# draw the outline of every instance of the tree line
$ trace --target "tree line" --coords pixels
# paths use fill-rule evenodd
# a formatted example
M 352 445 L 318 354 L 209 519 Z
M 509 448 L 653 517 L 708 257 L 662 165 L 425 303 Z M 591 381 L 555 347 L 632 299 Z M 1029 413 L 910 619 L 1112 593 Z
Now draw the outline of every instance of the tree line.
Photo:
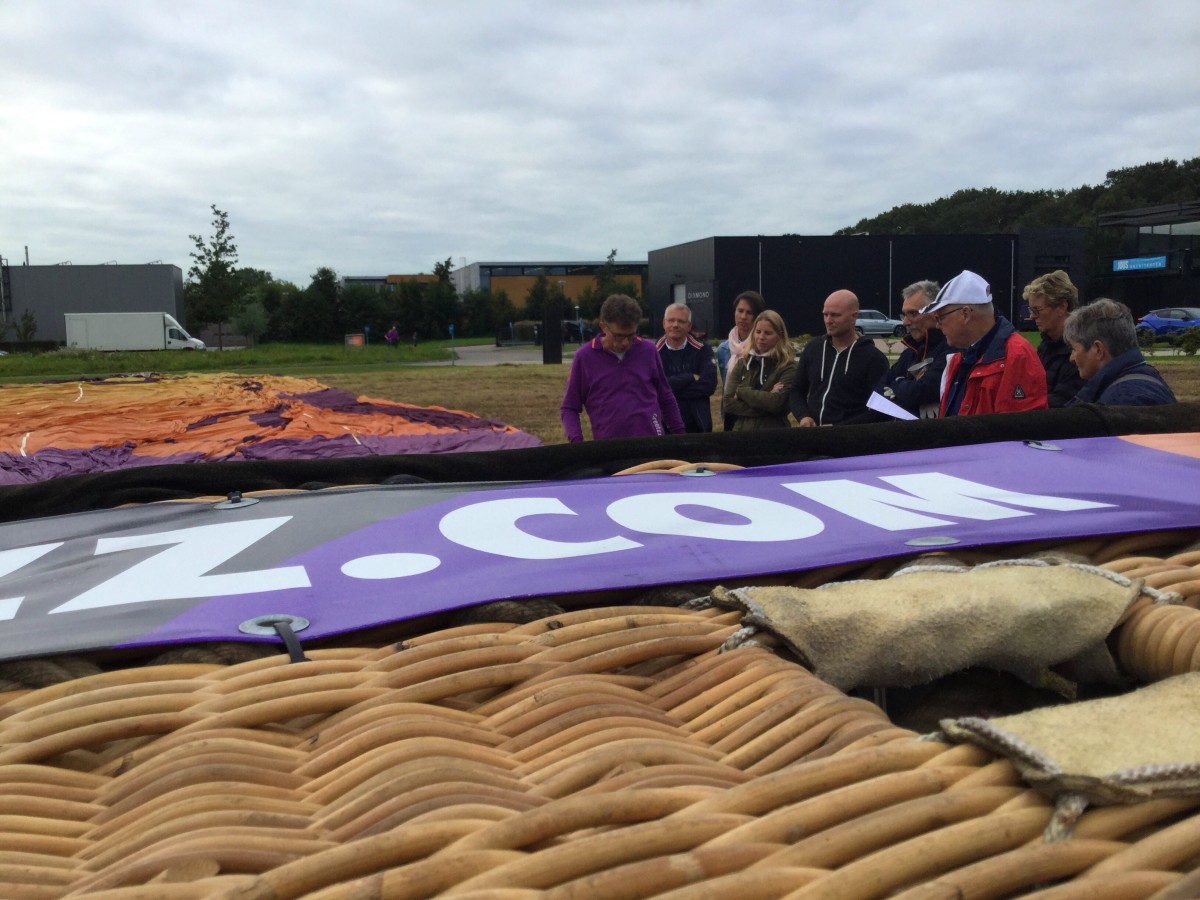
M 240 266 L 227 214 L 214 204 L 211 236 L 189 235 L 195 246 L 184 292 L 190 325 L 227 325 L 234 331 L 260 340 L 294 342 L 339 342 L 345 333 L 365 331 L 382 336 L 394 323 L 403 337 L 445 338 L 452 324 L 459 336 L 489 336 L 518 317 L 540 321 L 548 304 L 558 301 L 568 319 L 577 304 L 584 319 L 594 319 L 601 301 L 611 293 L 628 293 L 647 307 L 634 282 L 620 279 L 613 250 L 595 276 L 595 286 L 568 300 L 559 285 L 540 275 L 528 292 L 520 310 L 504 291 L 477 289 L 457 292 L 451 280 L 451 259 L 436 263 L 429 282 L 405 281 L 383 290 L 371 285 L 343 284 L 334 269 L 319 267 L 306 288 L 273 278 L 269 272 Z M 1200 161 L 1199 157 L 1179 162 L 1170 159 L 1109 171 L 1103 184 L 1051 190 L 1003 191 L 993 187 L 964 189 L 926 204 L 907 203 L 839 230 L 834 234 L 967 234 L 1012 233 L 1024 228 L 1079 227 L 1086 229 L 1091 261 L 1119 253 L 1120 230 L 1097 228 L 1099 216 L 1125 210 L 1200 199 Z
M 1200 157 L 1180 162 L 1170 159 L 1109 171 L 1102 185 L 1082 185 L 1068 190 L 1005 191 L 994 188 L 965 189 L 925 204 L 908 203 L 834 232 L 838 236 L 865 232 L 873 234 L 969 234 L 1014 233 L 1024 228 L 1078 227 L 1086 229 L 1090 256 L 1093 260 L 1119 253 L 1120 229 L 1097 228 L 1099 216 L 1128 210 L 1200 199 Z
M 212 204 L 212 235 L 190 235 L 194 248 L 184 292 L 189 326 L 216 325 L 219 334 L 230 332 L 266 342 L 318 343 L 341 342 L 347 333 L 368 333 L 380 340 L 394 324 L 402 339 L 444 339 L 452 333 L 462 336 L 494 336 L 498 329 L 522 318 L 541 322 L 546 306 L 557 301 L 572 319 L 575 305 L 585 319 L 594 318 L 603 299 L 611 293 L 627 293 L 639 299 L 636 282 L 619 278 L 614 249 L 594 277 L 595 283 L 572 300 L 564 297 L 560 286 L 539 275 L 519 310 L 504 290 L 471 289 L 458 293 L 451 279 L 451 257 L 433 265 L 433 278 L 404 280 L 384 286 L 344 282 L 331 267 L 318 268 L 305 288 L 273 277 L 268 271 L 238 265 L 238 254 L 227 212 Z

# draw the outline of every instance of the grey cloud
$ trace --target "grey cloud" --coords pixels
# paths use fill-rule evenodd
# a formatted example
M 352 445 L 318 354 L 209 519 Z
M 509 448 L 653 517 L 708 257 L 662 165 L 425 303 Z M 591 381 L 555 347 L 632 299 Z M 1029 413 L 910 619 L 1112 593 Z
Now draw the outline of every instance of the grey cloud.
M 15 260 L 26 243 L 35 262 L 169 261 L 188 268 L 189 234 L 208 231 L 210 202 L 228 210 L 244 263 L 302 283 L 321 265 L 346 274 L 427 271 L 438 259 L 601 258 L 615 245 L 625 257 L 710 234 L 828 232 L 903 202 L 928 202 L 965 187 L 1053 188 L 1100 182 L 1107 170 L 1171 156 L 1194 156 L 1200 101 L 1191 90 L 1200 26 L 1188 0 L 1151 0 L 1135 8 L 1070 0 L 1056 3 L 859 2 L 832 4 L 745 2 L 425 2 L 164 3 L 9 0 L 0 6 L 0 82 L 9 87 L 1 111 L 0 169 L 8 173 L 0 252 Z

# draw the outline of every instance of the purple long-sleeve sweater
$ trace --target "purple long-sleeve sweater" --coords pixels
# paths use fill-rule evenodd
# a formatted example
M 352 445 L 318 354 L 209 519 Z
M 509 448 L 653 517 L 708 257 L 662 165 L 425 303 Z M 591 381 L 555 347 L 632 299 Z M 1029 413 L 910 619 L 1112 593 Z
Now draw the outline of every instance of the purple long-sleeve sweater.
M 685 428 L 653 342 L 636 337 L 621 359 L 602 347 L 600 335 L 575 352 L 560 412 L 564 428 L 569 442 L 583 441 L 580 413 L 586 410 L 594 438 L 598 439 L 684 433 Z

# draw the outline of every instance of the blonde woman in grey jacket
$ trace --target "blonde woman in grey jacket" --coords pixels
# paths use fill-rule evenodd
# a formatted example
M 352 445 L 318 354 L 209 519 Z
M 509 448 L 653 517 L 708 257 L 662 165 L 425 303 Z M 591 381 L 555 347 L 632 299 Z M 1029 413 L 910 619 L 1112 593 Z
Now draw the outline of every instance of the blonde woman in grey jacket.
M 756 317 L 752 331 L 753 348 L 738 360 L 726 381 L 724 395 L 724 409 L 736 416 L 734 431 L 790 427 L 788 419 L 788 399 L 796 369 L 795 355 L 787 334 L 786 326 L 777 312 L 767 309 Z

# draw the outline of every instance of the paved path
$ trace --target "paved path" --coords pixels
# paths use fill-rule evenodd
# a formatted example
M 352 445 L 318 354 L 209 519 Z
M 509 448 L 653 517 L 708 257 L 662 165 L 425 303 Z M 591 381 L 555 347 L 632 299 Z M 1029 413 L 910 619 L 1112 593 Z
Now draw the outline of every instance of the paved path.
M 456 346 L 455 351 L 458 357 L 455 364 L 462 365 L 538 364 L 543 364 L 542 347 L 532 345 L 524 345 L 497 347 L 493 344 Z M 567 344 L 562 347 L 563 365 L 569 365 L 572 355 L 579 345 Z M 888 349 L 887 343 L 881 339 L 876 339 L 876 346 L 886 353 Z M 450 365 L 449 361 L 423 364 L 426 365 Z M 897 349 L 903 349 L 898 342 L 894 342 Z
M 455 346 L 454 352 L 458 358 L 452 363 L 448 361 L 442 362 L 422 363 L 418 365 L 473 365 L 471 366 L 543 364 L 543 348 L 539 346 L 525 345 L 497 347 L 493 344 Z M 577 345 L 571 344 L 563 347 L 563 365 L 569 365 L 573 353 Z

